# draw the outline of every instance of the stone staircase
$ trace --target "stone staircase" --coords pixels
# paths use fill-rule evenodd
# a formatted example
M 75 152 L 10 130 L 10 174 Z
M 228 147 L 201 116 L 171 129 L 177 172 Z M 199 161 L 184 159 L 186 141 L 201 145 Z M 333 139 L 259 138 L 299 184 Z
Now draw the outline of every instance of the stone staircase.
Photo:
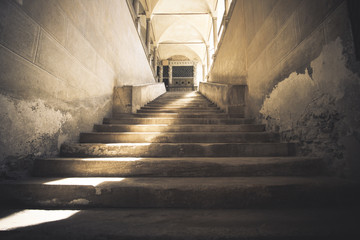
M 52 234 L 40 227 L 18 231 L 12 239 L 21 238 L 27 233 L 39 237 L 44 231 L 53 239 L 317 239 L 353 235 L 357 228 L 351 221 L 340 229 L 336 219 L 341 218 L 349 221 L 349 213 L 354 213 L 359 200 L 359 184 L 346 180 L 324 176 L 324 165 L 321 159 L 295 156 L 295 144 L 280 142 L 279 134 L 265 132 L 265 125 L 257 124 L 240 114 L 231 118 L 197 92 L 169 92 L 143 107 L 134 115 L 118 114 L 104 121 L 103 125 L 95 125 L 92 133 L 81 133 L 79 143 L 62 144 L 60 158 L 37 159 L 34 164 L 33 178 L 20 181 L 0 182 L 1 201 L 2 205 L 14 208 L 65 209 L 82 209 L 77 218 L 46 226 Z M 88 231 L 78 231 L 75 224 L 87 224 Z M 95 227 L 96 219 L 106 222 L 105 227 L 100 223 Z

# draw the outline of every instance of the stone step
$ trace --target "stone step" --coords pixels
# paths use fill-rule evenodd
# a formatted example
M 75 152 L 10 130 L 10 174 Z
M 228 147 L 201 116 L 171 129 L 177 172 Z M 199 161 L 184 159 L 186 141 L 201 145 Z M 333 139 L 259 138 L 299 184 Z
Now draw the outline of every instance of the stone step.
M 295 154 L 295 145 L 291 143 L 118 143 L 108 144 L 82 143 L 66 143 L 61 146 L 60 153 L 62 157 L 264 157 L 287 156 L 291 156 Z
M 222 113 L 224 112 L 218 109 L 196 109 L 198 110 L 192 109 L 173 109 L 155 108 L 150 108 L 152 109 L 147 108 L 143 108 L 139 110 L 137 110 L 137 113 L 171 113 L 190 114 L 198 113 L 205 114 L 212 114 Z
M 150 102 L 153 102 L 151 103 L 158 102 L 162 102 L 166 103 L 173 102 L 177 102 L 194 103 L 211 103 L 208 99 L 204 98 L 171 98 L 161 98 L 161 97 L 156 99 Z
M 80 133 L 80 143 L 243 143 L 258 142 L 256 143 L 265 142 L 280 142 L 280 137 L 278 133 L 260 132 L 185 132 L 169 132 L 165 133 L 159 132 L 122 132 L 124 133 L 116 132 L 92 132 L 88 133 Z
M 163 95 L 156 99 L 161 100 L 159 99 L 164 100 L 205 100 L 207 99 L 202 96 L 200 95 L 194 96 L 172 96 L 166 95 L 168 96 L 164 95 L 166 96 Z
M 197 104 L 193 104 L 175 103 L 162 104 L 154 103 L 149 103 L 145 106 L 148 107 L 173 107 L 177 108 L 192 107 L 202 108 L 205 107 L 217 107 L 216 105 L 211 103 Z
M 94 125 L 94 131 L 101 132 L 149 132 L 153 131 L 158 132 L 261 132 L 265 131 L 265 125 L 259 124 L 252 124 L 230 125 L 214 125 L 216 124 L 210 125 L 204 124 L 190 125 L 192 124 L 184 125 L 171 125 L 163 124 L 141 125 L 137 125 L 115 124 L 103 124 L 101 125 Z
M 171 125 L 182 124 L 180 125 L 189 124 L 211 124 L 209 125 L 218 124 L 230 124 L 228 125 L 237 124 L 249 124 L 254 122 L 254 119 L 244 118 L 231 118 L 227 119 L 221 118 L 138 118 L 133 116 L 129 116 L 120 119 L 112 118 L 104 118 L 103 123 L 106 124 L 167 124 Z
M 171 101 L 159 100 L 155 100 L 147 104 L 149 105 L 158 104 L 169 106 L 174 105 L 186 105 L 184 106 L 190 105 L 188 106 L 195 105 L 205 105 L 212 104 L 212 106 L 215 106 L 211 102 L 206 100 L 188 101 Z
M 251 158 L 231 157 L 206 158 L 202 157 L 174 158 L 136 158 L 57 158 L 35 159 L 33 170 L 33 176 L 42 177 L 150 177 L 233 177 L 256 176 L 311 176 L 322 175 L 324 168 L 324 164 L 322 160 L 318 158 L 298 157 L 255 157 Z
M 360 213 L 360 208 L 351 207 L 337 208 L 323 208 L 272 209 L 118 209 L 114 208 L 106 209 L 58 210 L 16 209 L 0 209 L 0 215 L 7 216 L 0 224 L 1 228 L 0 235 L 3 239 L 21 240 L 28 239 L 74 240 L 81 239 L 90 239 L 97 240 L 101 239 L 142 240 L 236 240 L 341 240 L 360 239 L 359 225 L 357 220 Z M 32 226 L 36 220 L 42 222 L 43 224 Z M 24 222 L 24 218 L 35 220 L 30 223 Z M 62 221 L 50 221 L 54 218 Z
M 225 113 L 201 113 L 195 112 L 193 113 L 139 113 L 133 114 L 130 116 L 141 118 L 229 118 L 229 115 Z M 114 114 L 113 117 L 115 118 L 119 118 L 126 117 L 129 115 L 127 114 Z M 238 114 L 238 118 L 244 117 L 244 114 Z
M 157 107 L 147 105 L 143 107 L 140 109 L 147 110 L 177 110 L 182 111 L 180 110 L 189 111 L 213 111 L 220 110 L 219 108 L 215 106 L 209 107 L 185 107 L 181 106 L 175 107 L 166 107 L 168 106 L 162 107 Z
M 320 177 L 254 177 L 188 178 L 184 177 L 176 178 L 153 177 L 141 178 L 89 178 L 34 178 L 21 181 L 6 181 L 0 183 L 0 192 L 4 193 L 0 200 L 2 205 L 19 205 L 23 207 L 60 208 L 89 208 L 93 207 L 146 208 L 218 208 L 226 209 L 247 208 L 263 208 L 276 207 L 281 208 L 294 207 L 343 206 L 358 205 L 360 189 L 360 184 L 336 178 Z

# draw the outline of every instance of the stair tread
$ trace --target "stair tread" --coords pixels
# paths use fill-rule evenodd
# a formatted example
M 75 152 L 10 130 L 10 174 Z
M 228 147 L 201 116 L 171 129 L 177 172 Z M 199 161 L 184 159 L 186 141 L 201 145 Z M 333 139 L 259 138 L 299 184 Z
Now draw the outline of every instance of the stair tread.
M 177 125 L 171 124 L 137 124 L 135 125 L 140 127 L 145 126 L 152 126 L 157 127 L 155 126 L 166 127 L 178 127 L 176 128 L 183 127 L 199 127 L 199 128 L 208 126 L 207 124 L 175 124 Z M 229 125 L 225 124 L 217 124 L 213 126 L 209 126 L 211 127 L 234 127 L 253 126 L 266 126 L 263 124 L 255 124 L 247 123 L 244 123 L 240 124 L 233 124 Z M 131 124 L 113 123 L 109 124 L 94 124 L 97 125 L 116 126 L 134 126 Z
M 310 209 L 302 208 L 294 209 L 228 209 L 222 210 L 214 209 L 210 210 L 198 209 L 106 209 L 72 210 L 74 214 L 71 218 L 30 227 L 17 228 L 16 230 L 9 232 L 12 240 L 28 239 L 30 235 L 35 239 L 43 239 L 45 232 L 47 239 L 57 240 L 70 239 L 120 239 L 167 240 L 171 239 L 184 240 L 190 239 L 195 240 L 232 240 L 251 239 L 255 240 L 286 239 L 300 239 L 304 240 L 315 239 L 319 240 L 350 239 L 359 239 L 358 222 L 354 221 L 360 213 L 360 208 L 348 208 L 334 209 L 314 208 Z M 0 212 L 4 216 L 19 212 L 26 213 L 29 219 L 37 219 L 44 216 L 59 216 L 59 210 L 41 210 L 17 209 L 7 209 Z M 19 220 L 7 226 L 23 226 Z M 2 229 L 6 230 L 5 222 Z M 2 235 L 6 238 L 4 231 Z
M 172 120 L 176 119 L 183 120 L 221 120 L 234 120 L 232 121 L 241 120 L 246 120 L 253 121 L 253 119 L 245 118 L 220 118 L 204 117 L 203 119 L 199 118 L 185 118 L 167 117 L 145 117 L 147 118 L 141 117 L 136 117 L 136 114 L 132 114 L 134 115 L 127 115 L 123 117 L 119 117 L 105 118 L 106 119 L 118 120 L 133 119 L 142 120 L 146 119 L 153 120 L 151 119 L 158 120 Z
M 163 135 L 216 135 L 214 136 L 223 134 L 228 135 L 275 135 L 279 133 L 271 132 L 248 132 L 244 131 L 234 132 L 227 132 L 223 131 L 213 132 L 198 132 L 194 131 L 188 132 L 184 131 L 180 132 L 160 132 L 162 131 L 154 132 L 135 132 L 131 131 L 133 132 L 85 132 L 81 134 L 85 134 L 104 135 L 112 135 L 110 134 L 117 135 L 156 135 L 154 134 Z
M 57 157 L 36 159 L 43 161 L 90 161 L 113 162 L 136 162 L 140 161 L 147 162 L 167 162 L 176 161 L 187 162 L 185 161 L 194 162 L 199 162 L 220 164 L 233 165 L 250 165 L 263 164 L 286 163 L 290 163 L 302 161 L 322 161 L 322 158 L 312 157 L 287 156 L 285 157 L 161 157 L 163 158 L 157 157 L 150 158 L 148 157 L 139 158 L 129 157 L 124 157 L 92 158 L 63 158 Z
M 216 142 L 220 143 L 227 142 L 240 142 L 244 143 L 257 142 L 280 142 L 280 136 L 278 133 L 266 132 L 244 132 L 240 131 L 224 132 L 221 131 L 217 132 L 198 132 L 195 131 L 191 132 L 95 132 L 81 133 L 79 142 L 106 143 L 129 142 L 127 143 L 146 142 L 157 143 L 168 142 L 179 143 L 183 142 L 190 143 L 203 143 Z
M 183 157 L 190 157 L 199 156 L 208 157 L 212 156 L 216 157 L 221 156 L 242 156 L 246 157 L 259 156 L 288 156 L 294 154 L 294 144 L 288 143 L 274 143 L 270 142 L 264 143 L 215 143 L 144 143 L 66 143 L 61 146 L 61 156 L 66 157 L 113 157 L 117 156 L 138 157 L 174 157 L 178 156 Z
M 360 187 L 360 183 L 354 181 L 333 177 L 320 176 L 314 177 L 302 177 L 280 176 L 267 176 L 265 177 L 182 177 L 129 177 L 125 178 L 103 177 L 78 177 L 56 178 L 36 178 L 32 177 L 20 180 L 6 180 L 0 183 L 0 185 L 51 185 L 92 186 L 96 187 L 101 185 L 102 187 L 107 188 L 112 186 L 117 187 L 123 187 L 134 186 L 156 188 L 167 188 L 171 189 L 178 188 L 189 189 L 201 187 L 229 188 L 245 188 L 257 186 L 288 186 L 305 185 L 311 187 L 319 187 L 323 186 L 330 187 L 336 187 L 349 185 L 356 187 Z
M 216 177 L 253 176 L 311 176 L 322 175 L 324 163 L 320 158 L 298 157 L 247 157 L 210 157 L 188 157 L 151 158 L 129 157 L 119 157 L 117 158 L 48 158 L 35 160 L 33 174 L 39 177 L 78 176 L 86 176 L 90 177 L 103 176 L 116 176 L 135 177 L 144 176 L 148 177 L 153 176 L 157 177 L 161 176 L 166 177 Z

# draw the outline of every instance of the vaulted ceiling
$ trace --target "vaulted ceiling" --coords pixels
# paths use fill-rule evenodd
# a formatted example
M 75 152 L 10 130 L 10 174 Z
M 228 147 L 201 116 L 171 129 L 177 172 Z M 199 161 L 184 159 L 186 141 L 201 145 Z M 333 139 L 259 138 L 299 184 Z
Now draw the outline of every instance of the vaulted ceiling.
M 148 16 L 151 20 L 153 39 L 154 44 L 158 47 L 158 51 L 160 59 L 167 59 L 176 55 L 181 55 L 196 61 L 204 62 L 206 58 L 206 44 L 209 44 L 212 39 L 212 16 L 216 16 L 217 6 L 219 0 L 141 0 L 142 4 L 146 10 Z

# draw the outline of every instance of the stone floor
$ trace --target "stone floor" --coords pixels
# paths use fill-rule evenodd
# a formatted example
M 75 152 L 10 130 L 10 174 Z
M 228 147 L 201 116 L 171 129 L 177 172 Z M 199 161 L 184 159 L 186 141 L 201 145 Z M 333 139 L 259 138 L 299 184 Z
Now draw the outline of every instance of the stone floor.
M 70 239 L 74 240 L 81 239 L 92 239 L 96 240 L 111 239 L 181 239 L 186 240 L 197 239 L 202 240 L 245 239 L 260 240 L 264 239 L 289 240 L 293 239 L 304 240 L 312 239 L 317 240 L 322 239 L 327 240 L 332 239 L 341 240 L 360 239 L 359 220 L 360 209 L 323 209 L 315 208 L 313 209 L 250 209 L 207 210 L 191 209 L 103 209 L 73 210 L 29 210 L 15 209 L 1 210 L 0 230 L 0 239 L 4 240 L 43 239 Z M 19 219 L 11 218 L 13 214 L 18 214 Z M 26 218 L 27 222 L 23 222 L 21 216 Z M 8 227 L 15 229 L 3 231 Z M 44 221 L 36 224 L 37 220 Z M 35 224 L 32 226 L 25 226 L 28 224 Z M 62 220 L 55 221 L 58 218 Z

